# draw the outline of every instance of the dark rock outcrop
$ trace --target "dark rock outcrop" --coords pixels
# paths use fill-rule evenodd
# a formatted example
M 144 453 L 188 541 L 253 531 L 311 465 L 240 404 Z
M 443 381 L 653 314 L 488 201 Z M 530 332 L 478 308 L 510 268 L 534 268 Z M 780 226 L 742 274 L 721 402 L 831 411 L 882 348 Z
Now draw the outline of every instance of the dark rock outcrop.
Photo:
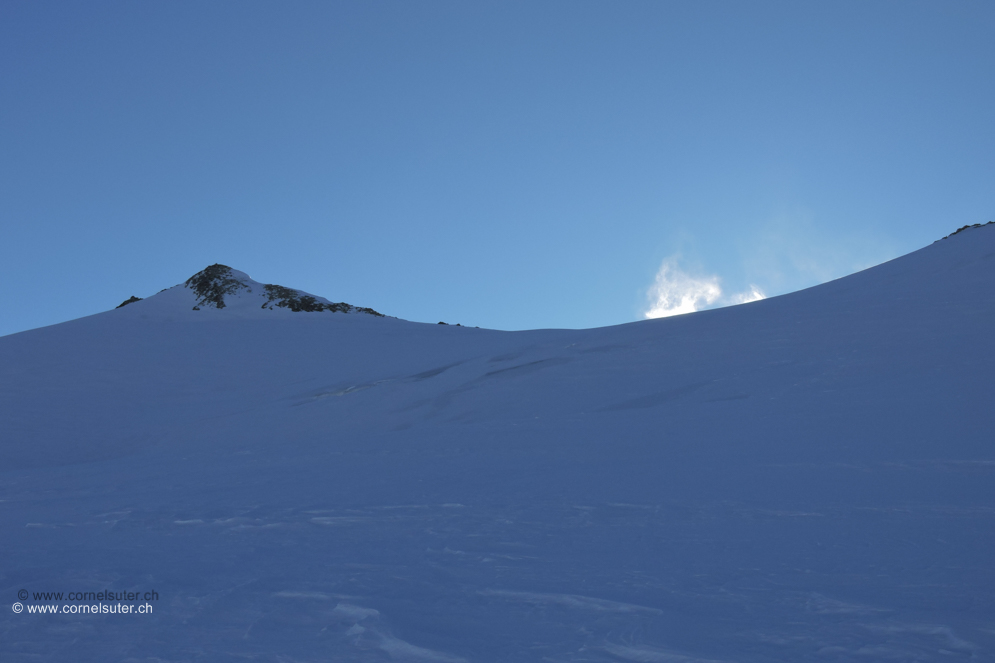
M 995 224 L 995 221 L 990 221 L 983 224 L 980 223 L 962 226 L 949 235 L 942 238 L 942 239 L 946 239 L 966 230 Z
M 135 303 L 143 299 L 136 296 L 132 296 L 114 308 L 120 308 L 129 304 Z
M 327 303 L 320 302 L 314 297 L 283 286 L 268 284 L 263 286 L 268 300 L 261 307 L 271 309 L 275 306 L 288 309 L 294 312 L 318 312 L 325 311 L 350 313 L 351 312 L 364 313 L 382 317 L 384 316 L 370 308 L 362 307 L 355 307 L 344 302 L 336 303 Z
M 225 308 L 224 296 L 233 294 L 243 289 L 251 291 L 247 284 L 233 276 L 231 267 L 219 264 L 215 264 L 208 267 L 189 278 L 185 283 L 186 287 L 192 289 L 197 296 L 198 300 L 194 310 L 198 310 L 203 306 L 212 306 L 218 309 Z

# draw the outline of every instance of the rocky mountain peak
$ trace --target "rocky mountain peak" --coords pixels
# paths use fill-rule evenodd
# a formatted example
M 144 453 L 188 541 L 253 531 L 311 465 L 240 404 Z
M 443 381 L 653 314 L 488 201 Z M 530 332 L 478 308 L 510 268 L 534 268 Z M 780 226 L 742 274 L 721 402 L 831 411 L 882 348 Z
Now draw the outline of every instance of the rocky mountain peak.
M 232 295 L 243 289 L 251 293 L 251 289 L 246 281 L 238 278 L 234 274 L 232 268 L 219 264 L 213 264 L 192 276 L 185 282 L 185 286 L 193 291 L 197 297 L 197 302 L 193 310 L 198 310 L 203 306 L 212 307 L 222 310 L 226 305 L 224 299 L 225 295 Z
M 196 299 L 193 310 L 197 311 L 206 308 L 224 309 L 228 304 L 237 299 L 241 302 L 258 296 L 259 308 L 266 310 L 281 308 L 294 312 L 324 312 L 361 313 L 383 317 L 379 312 L 367 307 L 358 307 L 343 302 L 335 303 L 323 298 L 295 289 L 273 284 L 263 284 L 253 281 L 248 275 L 221 264 L 214 264 L 191 276 L 183 285 L 194 293 Z

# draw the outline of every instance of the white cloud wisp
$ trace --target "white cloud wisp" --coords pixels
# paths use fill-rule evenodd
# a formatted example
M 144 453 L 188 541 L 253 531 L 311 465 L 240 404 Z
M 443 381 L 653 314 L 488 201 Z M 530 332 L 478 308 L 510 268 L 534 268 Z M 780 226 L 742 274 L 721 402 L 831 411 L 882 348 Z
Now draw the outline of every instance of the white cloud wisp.
M 648 319 L 666 317 L 699 311 L 711 307 L 746 303 L 766 298 L 764 293 L 754 284 L 747 291 L 724 296 L 720 283 L 720 278 L 716 275 L 697 277 L 691 275 L 680 268 L 676 257 L 671 257 L 664 260 L 648 293 L 649 303 L 643 317 Z

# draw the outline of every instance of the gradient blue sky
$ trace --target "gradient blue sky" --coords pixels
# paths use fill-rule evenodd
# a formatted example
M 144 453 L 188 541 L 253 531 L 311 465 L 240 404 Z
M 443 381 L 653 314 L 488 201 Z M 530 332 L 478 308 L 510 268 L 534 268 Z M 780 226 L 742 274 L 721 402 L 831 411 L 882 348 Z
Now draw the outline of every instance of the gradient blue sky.
M 508 329 L 601 326 L 641 319 L 656 272 L 667 258 L 691 275 L 718 278 L 728 293 L 758 285 L 768 296 L 806 287 L 920 248 L 960 226 L 995 219 L 995 3 L 989 2 L 219 2 L 5 2 L 0 12 L 0 335 L 111 309 L 130 295 L 148 296 L 217 261 L 260 279 L 407 318 Z

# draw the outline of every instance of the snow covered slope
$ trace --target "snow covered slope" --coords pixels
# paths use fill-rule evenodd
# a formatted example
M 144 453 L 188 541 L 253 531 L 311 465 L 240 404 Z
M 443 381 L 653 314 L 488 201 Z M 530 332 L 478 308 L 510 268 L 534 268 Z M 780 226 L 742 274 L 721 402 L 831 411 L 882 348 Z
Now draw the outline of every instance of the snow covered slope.
M 591 661 L 692 663 L 696 661 L 995 661 L 995 225 L 966 230 L 903 258 L 806 291 L 740 306 L 601 329 L 507 332 L 414 323 L 372 315 L 262 309 L 262 300 L 195 311 L 183 287 L 101 314 L 0 339 L 0 596 L 24 609 L 0 611 L 0 661 Z M 41 597 L 34 592 L 154 592 L 151 614 L 37 614 L 28 608 L 102 603 Z

